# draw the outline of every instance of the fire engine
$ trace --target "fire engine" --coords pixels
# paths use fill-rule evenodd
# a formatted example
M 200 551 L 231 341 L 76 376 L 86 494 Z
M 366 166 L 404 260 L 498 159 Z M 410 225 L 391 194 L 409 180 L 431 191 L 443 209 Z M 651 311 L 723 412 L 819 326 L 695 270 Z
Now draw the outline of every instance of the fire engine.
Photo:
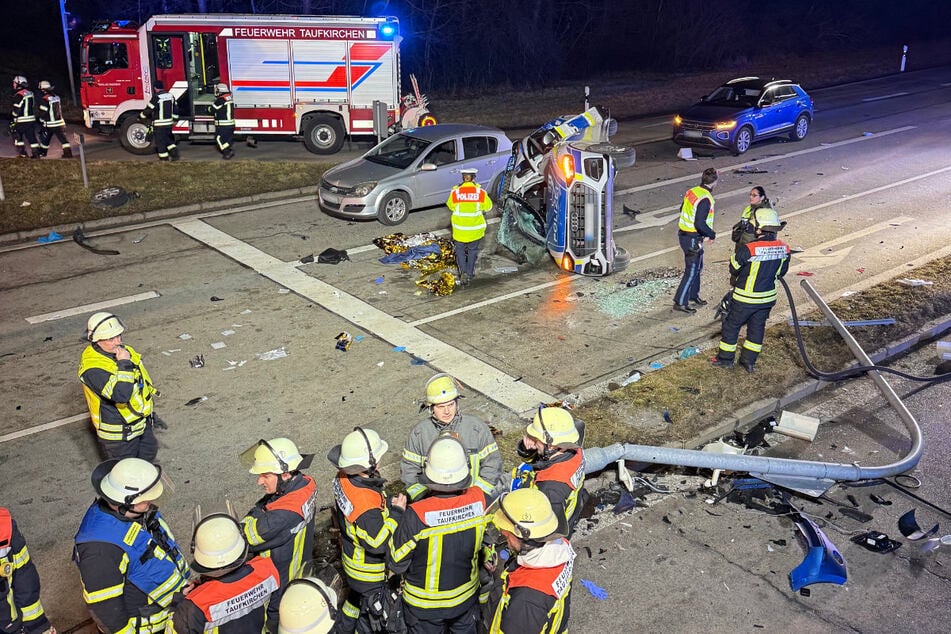
M 214 120 L 210 110 L 216 83 L 229 85 L 235 105 L 236 133 L 248 138 L 300 136 L 309 151 L 323 155 L 337 152 L 347 138 L 380 135 L 374 128 L 374 101 L 378 111 L 387 110 L 383 128 L 413 127 L 437 123 L 413 79 L 414 94 L 400 99 L 399 21 L 392 17 L 217 15 L 156 15 L 140 27 L 128 22 L 111 22 L 84 36 L 81 49 L 81 96 L 86 126 L 109 132 L 118 129 L 123 148 L 138 155 L 152 152 L 150 128 L 138 115 L 149 103 L 158 80 L 177 100 L 180 119 L 174 129 L 175 137 L 208 141 L 214 136 Z

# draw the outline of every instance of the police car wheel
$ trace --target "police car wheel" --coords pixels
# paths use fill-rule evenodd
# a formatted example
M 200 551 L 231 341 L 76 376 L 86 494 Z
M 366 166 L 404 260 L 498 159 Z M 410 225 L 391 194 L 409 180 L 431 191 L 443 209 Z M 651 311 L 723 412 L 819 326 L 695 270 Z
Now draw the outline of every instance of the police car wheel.
M 616 168 L 621 169 L 630 167 L 635 164 L 636 156 L 636 150 L 632 147 L 621 146 L 610 143 L 597 143 L 589 146 L 585 149 L 592 152 L 596 152 L 609 157 L 613 160 Z

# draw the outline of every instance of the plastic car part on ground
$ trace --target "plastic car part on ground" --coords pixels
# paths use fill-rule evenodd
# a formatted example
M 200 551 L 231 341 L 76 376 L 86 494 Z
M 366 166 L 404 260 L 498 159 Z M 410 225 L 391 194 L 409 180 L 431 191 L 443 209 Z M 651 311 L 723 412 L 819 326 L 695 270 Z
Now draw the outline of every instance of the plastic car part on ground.
M 831 583 L 843 585 L 847 579 L 845 560 L 832 543 L 812 520 L 797 512 L 793 517 L 807 545 L 807 554 L 803 561 L 789 573 L 789 577 L 791 588 L 794 592 L 814 583 Z
M 912 509 L 900 517 L 898 521 L 899 529 L 903 536 L 912 541 L 928 538 L 937 533 L 939 529 L 940 524 L 935 524 L 932 528 L 927 531 L 923 531 L 919 525 L 915 517 L 915 509 Z
M 399 232 L 374 239 L 374 244 L 389 256 L 395 254 L 414 253 L 423 255 L 417 259 L 407 259 L 399 264 L 405 269 L 416 269 L 421 273 L 415 284 L 437 296 L 446 296 L 451 294 L 455 287 L 455 278 L 453 273 L 456 263 L 452 241 L 447 238 L 437 237 L 431 233 L 422 233 L 408 236 Z M 437 247 L 438 251 L 433 251 L 432 246 Z

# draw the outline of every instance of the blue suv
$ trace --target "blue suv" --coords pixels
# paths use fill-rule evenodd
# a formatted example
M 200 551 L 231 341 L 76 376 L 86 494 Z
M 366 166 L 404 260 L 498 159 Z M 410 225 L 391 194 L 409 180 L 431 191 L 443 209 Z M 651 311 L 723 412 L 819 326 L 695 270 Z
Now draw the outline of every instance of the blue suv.
M 777 80 L 754 77 L 745 77 L 729 81 L 673 119 L 673 141 L 680 146 L 712 147 L 731 150 L 735 156 L 746 152 L 754 141 L 785 134 L 793 141 L 799 141 L 807 136 L 813 117 L 813 100 L 800 86 L 788 80 Z

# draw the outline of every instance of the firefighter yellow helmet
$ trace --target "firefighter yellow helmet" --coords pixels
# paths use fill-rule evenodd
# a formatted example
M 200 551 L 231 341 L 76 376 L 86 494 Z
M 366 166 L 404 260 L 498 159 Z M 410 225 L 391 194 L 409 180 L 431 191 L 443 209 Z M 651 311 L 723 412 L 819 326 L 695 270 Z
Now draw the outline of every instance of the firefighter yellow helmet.
M 269 473 L 281 474 L 296 470 L 302 463 L 304 459 L 294 442 L 286 438 L 276 438 L 269 441 L 262 440 L 258 442 L 253 453 L 253 461 L 248 472 L 257 475 Z
M 754 226 L 763 231 L 774 232 L 780 231 L 783 226 L 776 211 L 772 208 L 764 207 L 755 210 L 754 215 Z
M 426 403 L 431 406 L 448 402 L 457 399 L 460 395 L 458 385 L 453 377 L 448 374 L 442 373 L 434 376 L 427 382 L 425 392 Z
M 424 468 L 425 484 L 431 489 L 443 491 L 458 491 L 466 488 L 470 482 L 470 468 L 467 451 L 461 442 L 452 434 L 441 434 L 433 442 L 428 450 Z
M 337 467 L 349 473 L 357 473 L 368 470 L 375 469 L 380 459 L 388 449 L 388 443 L 381 439 L 378 433 L 371 429 L 356 427 L 353 431 L 346 435 L 341 444 L 333 448 L 328 456 Z
M 213 577 L 221 576 L 243 564 L 248 555 L 248 545 L 236 520 L 228 514 L 213 514 L 202 519 L 196 526 L 193 537 L 194 551 L 194 560 L 192 567 L 197 573 Z
M 87 331 L 86 336 L 88 341 L 95 342 L 111 339 L 119 335 L 125 331 L 125 326 L 117 316 L 111 313 L 105 312 L 97 312 L 90 317 L 87 322 Z
M 164 491 L 161 475 L 161 468 L 145 460 L 138 458 L 126 458 L 119 460 L 109 460 L 102 463 L 93 471 L 92 480 L 94 487 L 100 496 L 119 506 L 130 506 L 135 504 L 157 500 Z
M 315 577 L 304 577 L 290 582 L 283 593 L 279 609 L 279 617 L 278 634 L 328 634 L 335 626 L 337 597 L 335 592 Z
M 493 521 L 498 528 L 512 533 L 521 539 L 541 540 L 553 534 L 557 530 L 559 522 L 546 495 L 537 489 L 533 488 L 524 488 L 502 494 L 497 506 L 498 510 L 494 513 Z
M 580 436 L 573 417 L 570 412 L 561 407 L 541 407 L 525 431 L 526 435 L 536 439 L 548 445 L 559 447 L 577 447 Z

